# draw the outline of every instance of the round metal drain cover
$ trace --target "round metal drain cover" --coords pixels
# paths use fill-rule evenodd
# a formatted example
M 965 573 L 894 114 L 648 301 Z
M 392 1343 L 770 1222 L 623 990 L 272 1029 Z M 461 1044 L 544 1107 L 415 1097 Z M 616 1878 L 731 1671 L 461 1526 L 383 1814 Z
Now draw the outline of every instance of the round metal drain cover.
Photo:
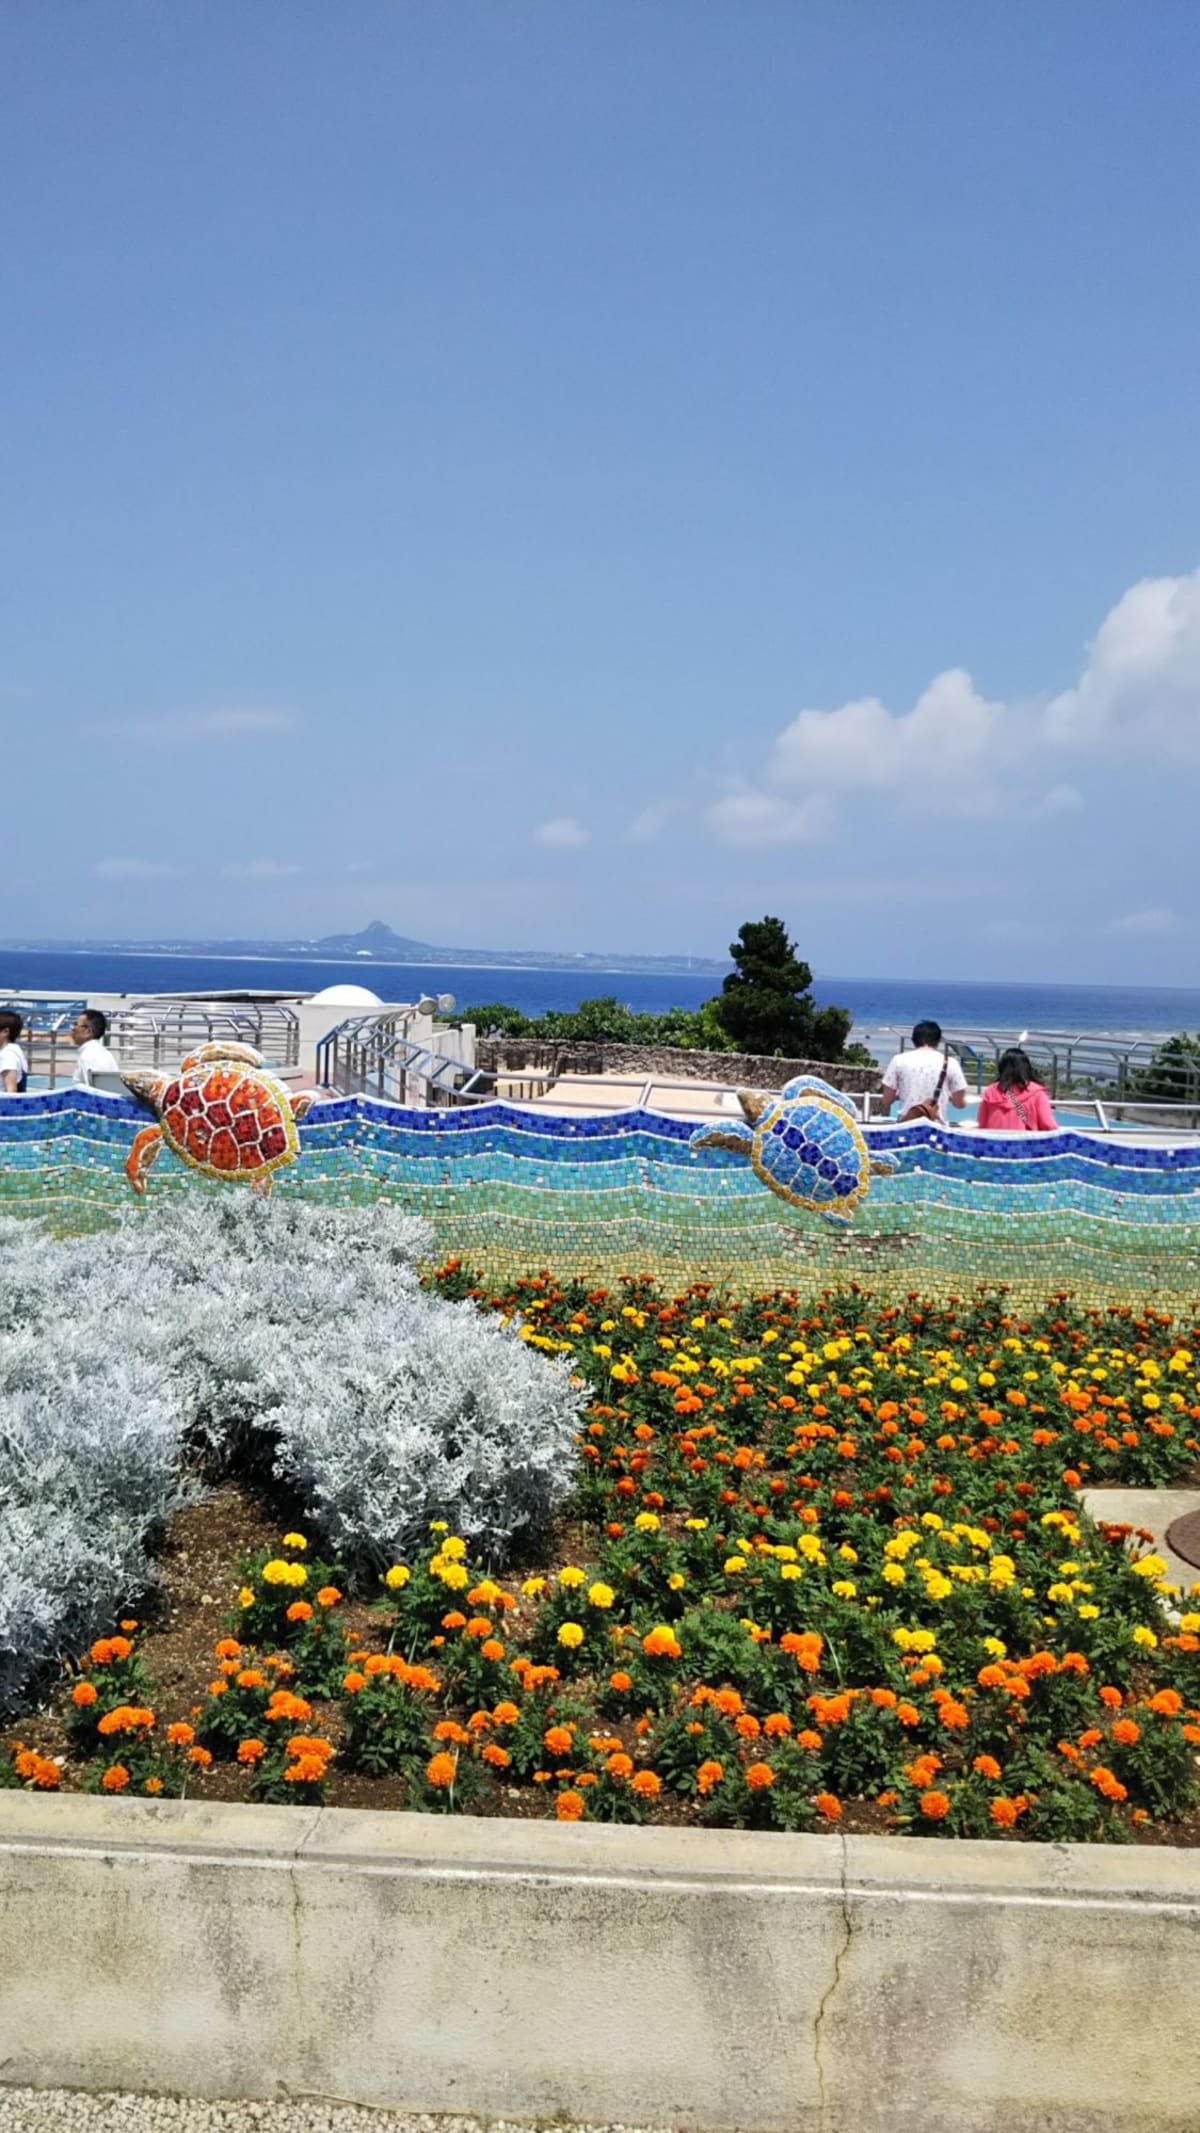
M 1200 1569 L 1200 1508 L 1176 1520 L 1167 1530 L 1165 1537 L 1168 1546 L 1186 1563 Z

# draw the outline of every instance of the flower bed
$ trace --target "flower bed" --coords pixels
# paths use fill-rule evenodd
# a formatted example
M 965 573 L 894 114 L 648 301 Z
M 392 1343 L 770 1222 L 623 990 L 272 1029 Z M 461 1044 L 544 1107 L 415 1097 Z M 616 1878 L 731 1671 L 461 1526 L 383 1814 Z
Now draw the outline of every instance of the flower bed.
M 158 1707 L 151 1636 L 140 1645 L 131 1620 L 90 1648 L 37 1742 L 27 1720 L 9 1781 L 311 1801 L 382 1797 L 407 1807 L 622 1820 L 671 1819 L 791 1830 L 843 1826 L 977 1836 L 1195 1841 L 1200 1820 L 1200 1595 L 1170 1595 L 1161 1563 L 1128 1528 L 1095 1528 L 1077 1502 L 1081 1484 L 1178 1482 L 1200 1462 L 1196 1333 L 1159 1314 L 1089 1314 L 1060 1299 L 1035 1319 L 1016 1319 L 997 1297 L 886 1309 L 856 1293 L 827 1298 L 818 1311 L 781 1292 L 727 1307 L 703 1285 L 675 1298 L 636 1280 L 611 1293 L 534 1279 L 487 1298 L 452 1261 L 433 1285 L 519 1317 L 529 1347 L 570 1360 L 590 1385 L 572 1519 L 535 1562 L 502 1575 L 438 1520 L 425 1547 L 365 1586 L 323 1555 L 308 1525 L 229 1560 L 228 1630 L 177 1711 Z

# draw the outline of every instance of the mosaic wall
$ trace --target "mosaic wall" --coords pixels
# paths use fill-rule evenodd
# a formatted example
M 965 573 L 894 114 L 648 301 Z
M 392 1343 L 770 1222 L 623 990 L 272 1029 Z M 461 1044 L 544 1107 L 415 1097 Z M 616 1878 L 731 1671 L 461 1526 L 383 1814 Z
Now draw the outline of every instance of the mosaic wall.
M 592 1118 L 561 1118 L 493 1106 L 416 1112 L 356 1097 L 315 1104 L 299 1125 L 299 1157 L 274 1175 L 274 1190 L 354 1203 L 386 1198 L 432 1221 L 440 1248 L 497 1275 L 546 1266 L 600 1280 L 626 1269 L 752 1288 L 782 1284 L 816 1290 L 854 1280 L 883 1293 L 962 1291 L 980 1282 L 1006 1282 L 1031 1300 L 1062 1288 L 1095 1300 L 1194 1302 L 1200 1295 L 1200 1148 L 1158 1149 L 1066 1131 L 1034 1139 L 977 1138 L 921 1124 L 872 1131 L 871 1154 L 893 1158 L 895 1171 L 875 1178 L 848 1226 L 839 1230 L 777 1198 L 733 1149 L 688 1147 L 704 1128 L 642 1111 Z M 136 1202 L 124 1165 L 149 1114 L 131 1101 L 64 1089 L 0 1101 L 0 1212 L 42 1212 L 65 1231 L 102 1223 L 110 1214 L 175 1193 L 245 1189 L 198 1176 L 165 1147 Z

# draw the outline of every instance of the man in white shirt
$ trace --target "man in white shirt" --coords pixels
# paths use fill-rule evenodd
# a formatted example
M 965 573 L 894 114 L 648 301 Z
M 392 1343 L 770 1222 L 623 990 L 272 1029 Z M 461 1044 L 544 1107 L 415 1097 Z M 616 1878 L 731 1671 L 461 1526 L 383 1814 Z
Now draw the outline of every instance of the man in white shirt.
M 100 1073 L 117 1075 L 120 1071 L 117 1060 L 103 1041 L 108 1029 L 107 1017 L 102 1011 L 86 1009 L 79 1014 L 70 1032 L 71 1040 L 78 1050 L 73 1083 L 86 1087 L 93 1086 L 95 1076 Z
M 960 1110 L 966 1103 L 967 1086 L 960 1064 L 947 1050 L 941 1049 L 942 1030 L 932 1019 L 919 1022 L 912 1031 L 912 1049 L 897 1053 L 888 1064 L 883 1077 L 883 1114 L 889 1114 L 893 1101 L 899 1100 L 899 1119 L 902 1123 L 909 1114 L 948 1123 L 948 1102 Z
M 0 1014 L 0 1093 L 9 1094 L 24 1093 L 27 1084 L 28 1066 L 26 1057 L 18 1041 L 22 1030 L 22 1017 L 15 1010 L 2 1010 Z

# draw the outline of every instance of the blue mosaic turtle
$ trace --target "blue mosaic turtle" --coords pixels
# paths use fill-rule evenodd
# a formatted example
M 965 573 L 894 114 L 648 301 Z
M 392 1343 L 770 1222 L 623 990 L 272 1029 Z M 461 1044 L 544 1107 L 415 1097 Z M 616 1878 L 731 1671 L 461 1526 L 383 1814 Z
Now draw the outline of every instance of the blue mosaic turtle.
M 802 1075 L 788 1082 L 778 1094 L 751 1090 L 737 1092 L 746 1120 L 705 1130 L 691 1139 L 690 1148 L 719 1147 L 747 1157 L 760 1180 L 790 1205 L 820 1214 L 841 1227 L 868 1191 L 871 1176 L 893 1174 L 899 1166 L 892 1160 L 871 1155 L 853 1109 L 844 1094 L 813 1075 Z

